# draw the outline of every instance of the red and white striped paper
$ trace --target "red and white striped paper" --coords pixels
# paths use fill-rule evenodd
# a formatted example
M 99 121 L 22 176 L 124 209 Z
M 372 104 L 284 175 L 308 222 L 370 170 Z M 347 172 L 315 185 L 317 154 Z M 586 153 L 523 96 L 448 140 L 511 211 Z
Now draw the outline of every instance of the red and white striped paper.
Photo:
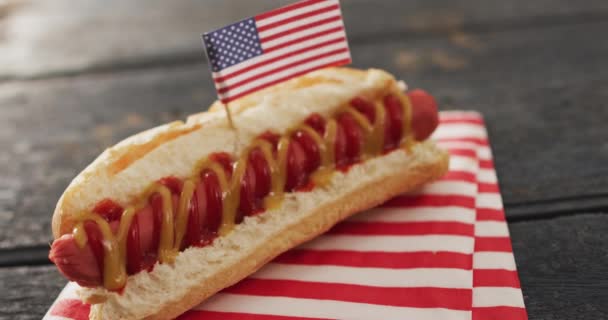
M 407 319 L 480 320 L 499 319 L 522 320 L 527 318 L 499 190 L 483 118 L 475 112 L 443 112 L 434 139 L 451 153 L 450 171 L 441 179 L 427 186 L 415 194 L 398 196 L 379 207 L 357 215 L 335 227 L 324 235 L 282 255 L 253 275 L 234 286 L 224 290 L 194 309 L 185 313 L 180 319 L 230 320 L 235 319 Z M 43 319 L 87 319 L 89 307 L 75 298 L 76 284 L 69 283 Z

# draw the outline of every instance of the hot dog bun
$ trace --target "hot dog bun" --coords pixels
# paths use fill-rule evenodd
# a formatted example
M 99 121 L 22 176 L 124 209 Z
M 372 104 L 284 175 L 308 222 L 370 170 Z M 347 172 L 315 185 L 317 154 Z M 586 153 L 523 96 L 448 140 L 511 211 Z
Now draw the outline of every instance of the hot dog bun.
M 91 310 L 91 319 L 172 319 L 220 290 L 241 280 L 281 253 L 317 236 L 352 214 L 375 206 L 401 193 L 409 191 L 444 174 L 448 166 L 448 155 L 430 141 L 415 144 L 409 153 L 404 150 L 397 150 L 355 165 L 345 173 L 339 172 L 333 175 L 329 184 L 307 192 L 287 194 L 280 207 L 256 216 L 248 217 L 231 232 L 203 248 L 189 248 L 179 254 L 173 264 L 157 264 L 151 272 L 143 272 L 130 276 L 122 293 L 111 292 L 101 287 L 81 289 L 80 294 L 84 301 L 95 304 Z M 220 106 L 216 103 L 209 111 L 189 117 L 186 123 L 177 122 L 156 128 L 131 137 L 108 149 L 72 181 L 57 205 L 53 219 L 53 233 L 56 238 L 71 232 L 74 226 L 73 213 L 90 209 L 100 200 L 110 198 L 120 203 L 128 203 L 135 200 L 150 183 L 168 175 L 180 177 L 191 175 L 198 160 L 212 153 L 220 151 L 235 153 L 236 137 L 229 127 Z M 256 136 L 267 130 L 283 133 L 313 113 L 328 115 L 356 96 L 377 96 L 397 89 L 397 83 L 391 75 L 383 71 L 373 69 L 365 71 L 341 68 L 318 71 L 248 96 L 231 104 L 235 122 L 239 129 L 238 150 L 244 149 Z
M 113 199 L 119 203 L 130 203 L 152 182 L 169 175 L 181 177 L 190 175 L 197 161 L 212 153 L 224 151 L 234 154 L 235 136 L 228 124 L 222 106 L 216 102 L 209 111 L 190 116 L 185 123 L 177 121 L 142 132 L 126 139 L 105 151 L 72 181 L 58 202 L 54 213 L 52 226 L 54 238 L 73 231 L 74 223 L 70 216 L 75 212 L 89 210 L 99 201 L 105 198 Z M 229 104 L 239 131 L 240 150 L 250 144 L 253 139 L 264 131 L 270 130 L 281 134 L 313 113 L 328 115 L 355 96 L 369 96 L 388 91 L 397 86 L 395 79 L 388 73 L 375 69 L 364 71 L 345 68 L 335 68 L 317 71 L 242 98 Z

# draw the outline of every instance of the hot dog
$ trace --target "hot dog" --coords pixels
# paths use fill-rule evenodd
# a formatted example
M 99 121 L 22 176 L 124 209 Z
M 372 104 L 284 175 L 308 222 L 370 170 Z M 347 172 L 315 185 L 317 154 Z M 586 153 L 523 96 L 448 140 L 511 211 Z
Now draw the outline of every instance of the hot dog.
M 438 177 L 447 170 L 447 154 L 427 140 L 438 125 L 437 105 L 432 96 L 420 89 L 403 93 L 391 74 L 378 70 L 329 69 L 315 72 L 241 99 L 232 106 L 239 129 L 238 137 L 227 126 L 224 115 L 215 104 L 209 112 L 191 116 L 186 123 L 174 123 L 130 138 L 107 150 L 73 181 L 58 203 L 53 220 L 54 241 L 49 256 L 64 276 L 86 288 L 81 293 L 84 300 L 95 304 L 91 312 L 92 318 L 107 319 L 172 318 L 218 291 L 249 275 L 278 254 L 321 233 L 351 214 L 371 207 Z M 162 295 L 177 280 L 182 286 Z M 180 274 L 187 273 L 194 276 L 180 280 Z

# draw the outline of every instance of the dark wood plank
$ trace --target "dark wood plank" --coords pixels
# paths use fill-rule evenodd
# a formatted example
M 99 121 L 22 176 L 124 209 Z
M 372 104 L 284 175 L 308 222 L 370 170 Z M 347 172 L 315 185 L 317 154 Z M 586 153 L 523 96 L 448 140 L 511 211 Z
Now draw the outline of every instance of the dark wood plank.
M 513 247 L 518 268 L 525 301 L 530 319 L 608 319 L 608 280 L 605 276 L 608 272 L 608 217 L 605 212 L 601 214 L 587 214 L 548 220 L 515 223 L 510 225 Z
M 12 320 L 41 319 L 66 283 L 54 266 L 37 267 L 0 268 L 0 288 L 2 288 L 2 293 L 0 296 L 0 319 L 5 320 Z
M 506 207 L 513 207 L 513 212 L 507 211 L 508 215 L 526 214 L 525 206 L 530 203 L 539 204 L 535 212 L 576 209 L 577 199 L 593 202 L 592 208 L 605 208 L 608 204 L 608 186 L 605 179 L 608 169 L 604 164 L 608 159 L 608 149 L 603 147 L 608 136 L 604 123 L 608 116 L 608 109 L 605 102 L 608 97 L 607 74 L 604 70 L 608 64 L 604 57 L 608 52 L 608 42 L 597 42 L 598 31 L 608 27 L 607 23 L 545 28 L 523 32 L 512 31 L 472 34 L 466 34 L 468 40 L 464 43 L 449 37 L 408 42 L 395 42 L 382 46 L 381 50 L 372 45 L 355 47 L 354 60 L 360 65 L 366 67 L 376 66 L 393 71 L 414 86 L 426 88 L 435 93 L 442 106 L 449 109 L 476 109 L 482 111 L 486 118 Z M 560 204 L 547 210 L 540 208 L 551 201 L 564 199 L 569 203 Z
M 605 276 L 608 272 L 608 237 L 605 232 L 608 228 L 608 216 L 604 214 L 585 214 L 583 215 L 547 220 L 515 223 L 510 225 L 513 245 L 523 291 L 530 319 L 603 319 L 608 317 L 608 281 Z M 0 268 L 0 283 L 4 293 L 0 297 L 0 319 L 40 319 L 57 295 L 65 281 L 57 272 L 53 266 L 13 268 Z
M 608 27 L 608 22 L 535 29 L 524 32 L 510 31 L 463 35 L 466 40 L 441 37 L 400 42 L 353 45 L 356 66 L 386 68 L 413 85 L 426 88 L 436 95 L 443 109 L 476 109 L 485 113 L 496 158 L 496 164 L 508 215 L 528 214 L 518 209 L 526 203 L 576 197 L 595 197 L 594 207 L 607 206 L 608 182 L 604 178 L 608 172 L 608 149 L 604 148 L 607 135 L 604 122 L 608 115 L 605 106 L 608 99 L 608 42 L 597 41 Z M 133 133 L 204 109 L 215 96 L 205 67 L 202 63 L 196 65 L 74 77 L 43 81 L 7 83 L 0 86 L 0 145 L 7 146 L 0 159 L 0 247 L 41 245 L 50 242 L 50 215 L 58 198 L 71 179 L 106 147 Z
M 48 258 L 49 250 L 49 245 L 39 245 L 35 246 L 21 246 L 17 248 L 0 248 L 0 268 L 5 267 L 34 266 L 35 265 L 47 265 L 51 263 Z
M 68 0 L 48 2 L 29 2 L 5 11 L 0 28 L 0 78 L 42 76 L 129 67 L 142 67 L 155 64 L 176 64 L 203 60 L 200 33 L 293 1 L 287 0 L 239 1 L 198 1 L 192 0 L 164 1 L 80 1 L 76 4 Z M 379 37 L 395 39 L 405 34 L 409 35 L 454 33 L 463 28 L 486 29 L 574 22 L 608 18 L 608 4 L 602 0 L 586 0 L 583 4 L 565 0 L 542 0 L 532 1 L 520 0 L 493 2 L 481 0 L 402 1 L 396 0 L 371 1 L 363 0 L 348 0 L 343 3 L 345 19 L 351 42 L 373 41 Z M 19 3 L 11 0 L 6 3 Z

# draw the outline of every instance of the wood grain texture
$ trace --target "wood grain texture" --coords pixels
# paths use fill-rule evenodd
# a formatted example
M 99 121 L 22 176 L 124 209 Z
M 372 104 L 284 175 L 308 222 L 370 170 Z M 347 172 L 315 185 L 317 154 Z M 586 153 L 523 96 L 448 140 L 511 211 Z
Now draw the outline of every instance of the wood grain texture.
M 530 319 L 607 319 L 608 229 L 608 132 L 604 123 L 608 117 L 608 42 L 603 40 L 608 29 L 608 2 L 604 0 L 517 0 L 500 2 L 477 0 L 399 1 L 345 0 L 343 9 L 356 67 L 384 67 L 416 87 L 426 88 L 436 96 L 443 109 L 477 109 L 485 114 L 500 182 L 510 226 L 514 249 Z M 205 109 L 214 96 L 200 42 L 201 32 L 291 1 L 185 0 L 32 1 L 0 0 L 0 79 L 43 79 L 47 80 L 0 82 L 0 289 L 0 319 L 40 319 L 65 283 L 53 266 L 9 267 L 18 264 L 45 264 L 47 247 L 51 239 L 50 220 L 53 206 L 68 182 L 106 147 L 134 133 Z
M 547 220 L 514 223 L 509 226 L 524 296 L 530 319 L 603 319 L 608 317 L 608 281 L 605 276 L 608 272 L 608 236 L 605 232 L 608 228 L 608 214 L 584 214 L 580 215 Z M 0 319 L 40 319 L 66 282 L 52 266 L 37 267 L 0 268 L 0 287 L 5 289 L 0 297 Z
M 597 214 L 585 214 L 548 220 L 515 223 L 509 226 L 512 238 L 512 242 L 526 305 L 530 319 L 604 319 L 608 318 L 608 268 L 608 215 L 604 212 Z
M 36 77 L 76 73 L 94 70 L 112 70 L 163 64 L 181 64 L 204 60 L 200 37 L 201 33 L 223 25 L 293 1 L 279 0 L 246 1 L 240 0 L 181 0 L 171 1 L 147 0 L 125 1 L 116 0 L 100 1 L 91 0 L 81 1 L 58 0 L 53 2 L 35 1 L 9 7 L 0 19 L 0 78 Z M 575 23 L 608 17 L 608 3 L 602 0 L 589 0 L 574 2 L 567 0 L 503 1 L 463 0 L 410 1 L 390 0 L 377 1 L 349 0 L 343 3 L 344 16 L 351 42 L 373 42 L 380 38 L 395 40 L 404 35 L 413 36 L 451 33 L 460 28 L 469 28 L 482 30 L 526 27 L 532 25 L 559 23 Z
M 5 267 L 27 266 L 42 265 L 47 265 L 51 263 L 48 257 L 49 251 L 49 245 L 38 245 L 36 246 L 20 246 L 17 248 L 4 248 L 0 249 L 0 268 Z
M 608 23 L 590 23 L 579 25 L 509 31 L 468 34 L 467 46 L 449 37 L 371 44 L 352 45 L 356 67 L 377 66 L 391 71 L 414 86 L 426 88 L 436 96 L 443 109 L 476 109 L 482 111 L 486 117 L 508 217 L 529 215 L 525 203 L 537 203 L 533 214 L 551 214 L 557 200 L 565 198 L 575 199 L 566 206 L 571 210 L 588 202 L 586 197 L 593 197 L 593 208 L 608 207 L 608 182 L 604 177 L 608 174 L 605 121 L 608 117 L 608 59 L 608 43 L 595 40 L 608 27 Z M 106 147 L 133 133 L 202 110 L 215 98 L 204 64 L 93 75 L 27 82 L 6 83 L 0 86 L 0 145 L 6 146 L 0 157 L 0 247 L 43 245 L 50 241 L 50 217 L 56 201 L 71 179 Z
M 441 37 L 433 39 L 385 44 L 380 51 L 370 45 L 367 50 L 356 47 L 353 60 L 365 67 L 375 65 L 393 71 L 413 86 L 425 88 L 434 93 L 444 108 L 457 109 L 476 109 L 484 112 L 491 140 L 503 196 L 510 216 L 527 214 L 524 206 L 530 203 L 539 204 L 534 213 L 549 213 L 557 208 L 548 209 L 540 208 L 552 201 L 584 199 L 572 205 L 564 202 L 564 208 L 575 209 L 593 196 L 594 208 L 608 208 L 608 185 L 605 178 L 608 168 L 602 164 L 608 162 L 607 133 L 604 120 L 608 118 L 608 85 L 607 60 L 603 58 L 608 52 L 608 42 L 596 41 L 599 30 L 608 28 L 607 22 L 571 26 L 557 26 L 524 31 L 509 31 L 472 34 L 466 33 L 471 44 L 466 46 L 450 37 Z
M 41 319 L 66 283 L 54 266 L 45 266 L 41 267 L 32 267 L 0 268 L 0 288 L 2 288 L 2 293 L 0 296 L 0 320 L 14 320 Z

